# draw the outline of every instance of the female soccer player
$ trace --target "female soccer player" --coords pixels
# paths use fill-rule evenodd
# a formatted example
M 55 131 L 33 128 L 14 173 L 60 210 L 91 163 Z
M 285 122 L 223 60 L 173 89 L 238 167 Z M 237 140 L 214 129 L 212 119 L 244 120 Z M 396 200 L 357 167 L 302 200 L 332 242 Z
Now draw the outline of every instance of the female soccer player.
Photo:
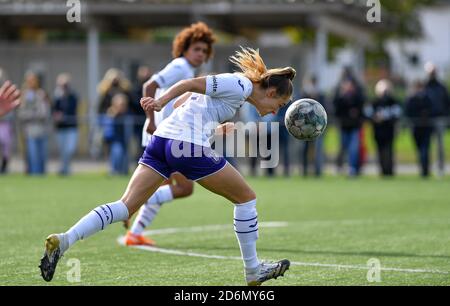
M 194 78 L 195 69 L 210 59 L 212 52 L 212 46 L 215 41 L 213 33 L 205 23 L 198 22 L 182 30 L 175 38 L 173 42 L 172 54 L 174 59 L 162 70 L 145 83 L 143 87 L 143 96 L 152 98 L 161 96 L 169 87 L 182 80 Z M 176 172 L 171 174 L 163 184 L 141 208 L 130 230 L 127 234 L 125 240 L 125 245 L 155 245 L 154 241 L 142 235 L 143 231 L 155 218 L 162 204 L 173 200 L 173 199 L 186 197 L 191 195 L 193 191 L 193 182 L 180 173 Z M 158 124 L 160 123 L 172 113 L 174 109 L 174 100 L 170 100 L 161 111 L 155 114 L 152 109 L 146 110 L 147 119 L 143 129 L 142 145 L 146 147 Z M 128 228 L 128 220 L 124 223 Z
M 290 265 L 289 260 L 282 260 L 274 263 L 260 262 L 257 257 L 256 242 L 258 235 L 258 226 L 256 206 L 256 195 L 237 170 L 222 157 L 216 156 L 210 147 L 208 139 L 212 132 L 219 124 L 232 118 L 246 100 L 255 107 L 261 116 L 275 112 L 289 101 L 292 93 L 292 81 L 296 71 L 290 67 L 268 70 L 258 52 L 252 49 L 243 49 L 230 59 L 241 69 L 242 73 L 212 75 L 178 82 L 157 99 L 149 97 L 141 99 L 141 106 L 146 110 L 160 111 L 169 101 L 188 92 L 193 93 L 184 104 L 174 110 L 172 114 L 158 126 L 137 167 L 124 194 L 120 200 L 97 207 L 65 233 L 49 235 L 45 242 L 45 252 L 40 265 L 43 278 L 49 282 L 52 278 L 59 258 L 65 252 L 78 240 L 86 238 L 103 229 L 112 223 L 125 220 L 137 210 L 172 172 L 177 171 L 211 191 L 226 198 L 234 204 L 234 227 L 244 263 L 247 285 L 259 285 L 265 281 L 283 275 Z

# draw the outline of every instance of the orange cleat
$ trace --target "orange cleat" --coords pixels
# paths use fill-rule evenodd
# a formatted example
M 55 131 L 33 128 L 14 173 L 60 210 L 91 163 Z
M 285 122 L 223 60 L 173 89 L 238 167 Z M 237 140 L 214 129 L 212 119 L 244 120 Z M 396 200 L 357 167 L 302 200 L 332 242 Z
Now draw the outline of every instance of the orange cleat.
M 137 235 L 130 232 L 128 232 L 125 238 L 125 244 L 128 246 L 135 246 L 142 245 L 151 246 L 155 246 L 156 244 L 157 243 L 153 240 L 142 235 Z

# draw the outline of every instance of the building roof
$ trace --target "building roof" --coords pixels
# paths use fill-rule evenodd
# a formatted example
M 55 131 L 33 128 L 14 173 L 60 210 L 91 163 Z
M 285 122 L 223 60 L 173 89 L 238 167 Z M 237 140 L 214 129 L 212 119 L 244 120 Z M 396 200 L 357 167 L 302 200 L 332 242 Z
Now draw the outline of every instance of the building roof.
M 329 31 L 337 31 L 347 35 L 359 32 L 360 37 L 378 31 L 389 29 L 391 20 L 386 17 L 382 23 L 369 23 L 366 19 L 368 9 L 366 0 L 222 0 L 216 1 L 208 0 L 80 0 L 82 12 L 81 16 L 82 24 L 96 23 L 101 26 L 117 28 L 131 26 L 157 27 L 162 26 L 183 26 L 197 20 L 203 20 L 207 22 L 213 27 L 232 33 L 236 33 L 242 28 L 277 28 L 287 26 L 308 26 L 317 27 L 321 24 L 328 24 Z M 65 0 L 0 0 L 0 27 L 8 28 L 22 26 L 57 27 L 57 28 L 73 26 L 66 21 L 66 14 L 69 8 Z

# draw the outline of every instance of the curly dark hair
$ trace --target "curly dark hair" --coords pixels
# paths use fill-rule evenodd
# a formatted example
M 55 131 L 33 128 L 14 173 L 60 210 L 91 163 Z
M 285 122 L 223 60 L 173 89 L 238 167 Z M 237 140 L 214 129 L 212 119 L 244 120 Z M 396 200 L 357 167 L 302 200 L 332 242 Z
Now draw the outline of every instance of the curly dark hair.
M 184 28 L 180 33 L 178 33 L 173 42 L 172 53 L 173 58 L 177 58 L 183 56 L 183 53 L 188 50 L 191 44 L 198 42 L 203 42 L 208 45 L 207 60 L 209 60 L 213 52 L 212 48 L 212 44 L 216 41 L 216 37 L 214 36 L 213 32 L 204 22 L 198 22 L 193 24 L 189 27 Z

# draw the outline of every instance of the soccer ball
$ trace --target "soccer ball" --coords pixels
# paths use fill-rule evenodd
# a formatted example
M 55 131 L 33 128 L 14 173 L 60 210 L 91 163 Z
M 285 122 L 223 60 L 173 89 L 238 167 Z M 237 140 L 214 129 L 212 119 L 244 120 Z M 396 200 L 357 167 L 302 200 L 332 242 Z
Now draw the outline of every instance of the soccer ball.
M 321 135 L 327 127 L 327 115 L 325 110 L 321 104 L 312 99 L 300 99 L 291 104 L 285 114 L 285 125 L 289 133 L 297 139 L 307 141 L 312 141 Z

